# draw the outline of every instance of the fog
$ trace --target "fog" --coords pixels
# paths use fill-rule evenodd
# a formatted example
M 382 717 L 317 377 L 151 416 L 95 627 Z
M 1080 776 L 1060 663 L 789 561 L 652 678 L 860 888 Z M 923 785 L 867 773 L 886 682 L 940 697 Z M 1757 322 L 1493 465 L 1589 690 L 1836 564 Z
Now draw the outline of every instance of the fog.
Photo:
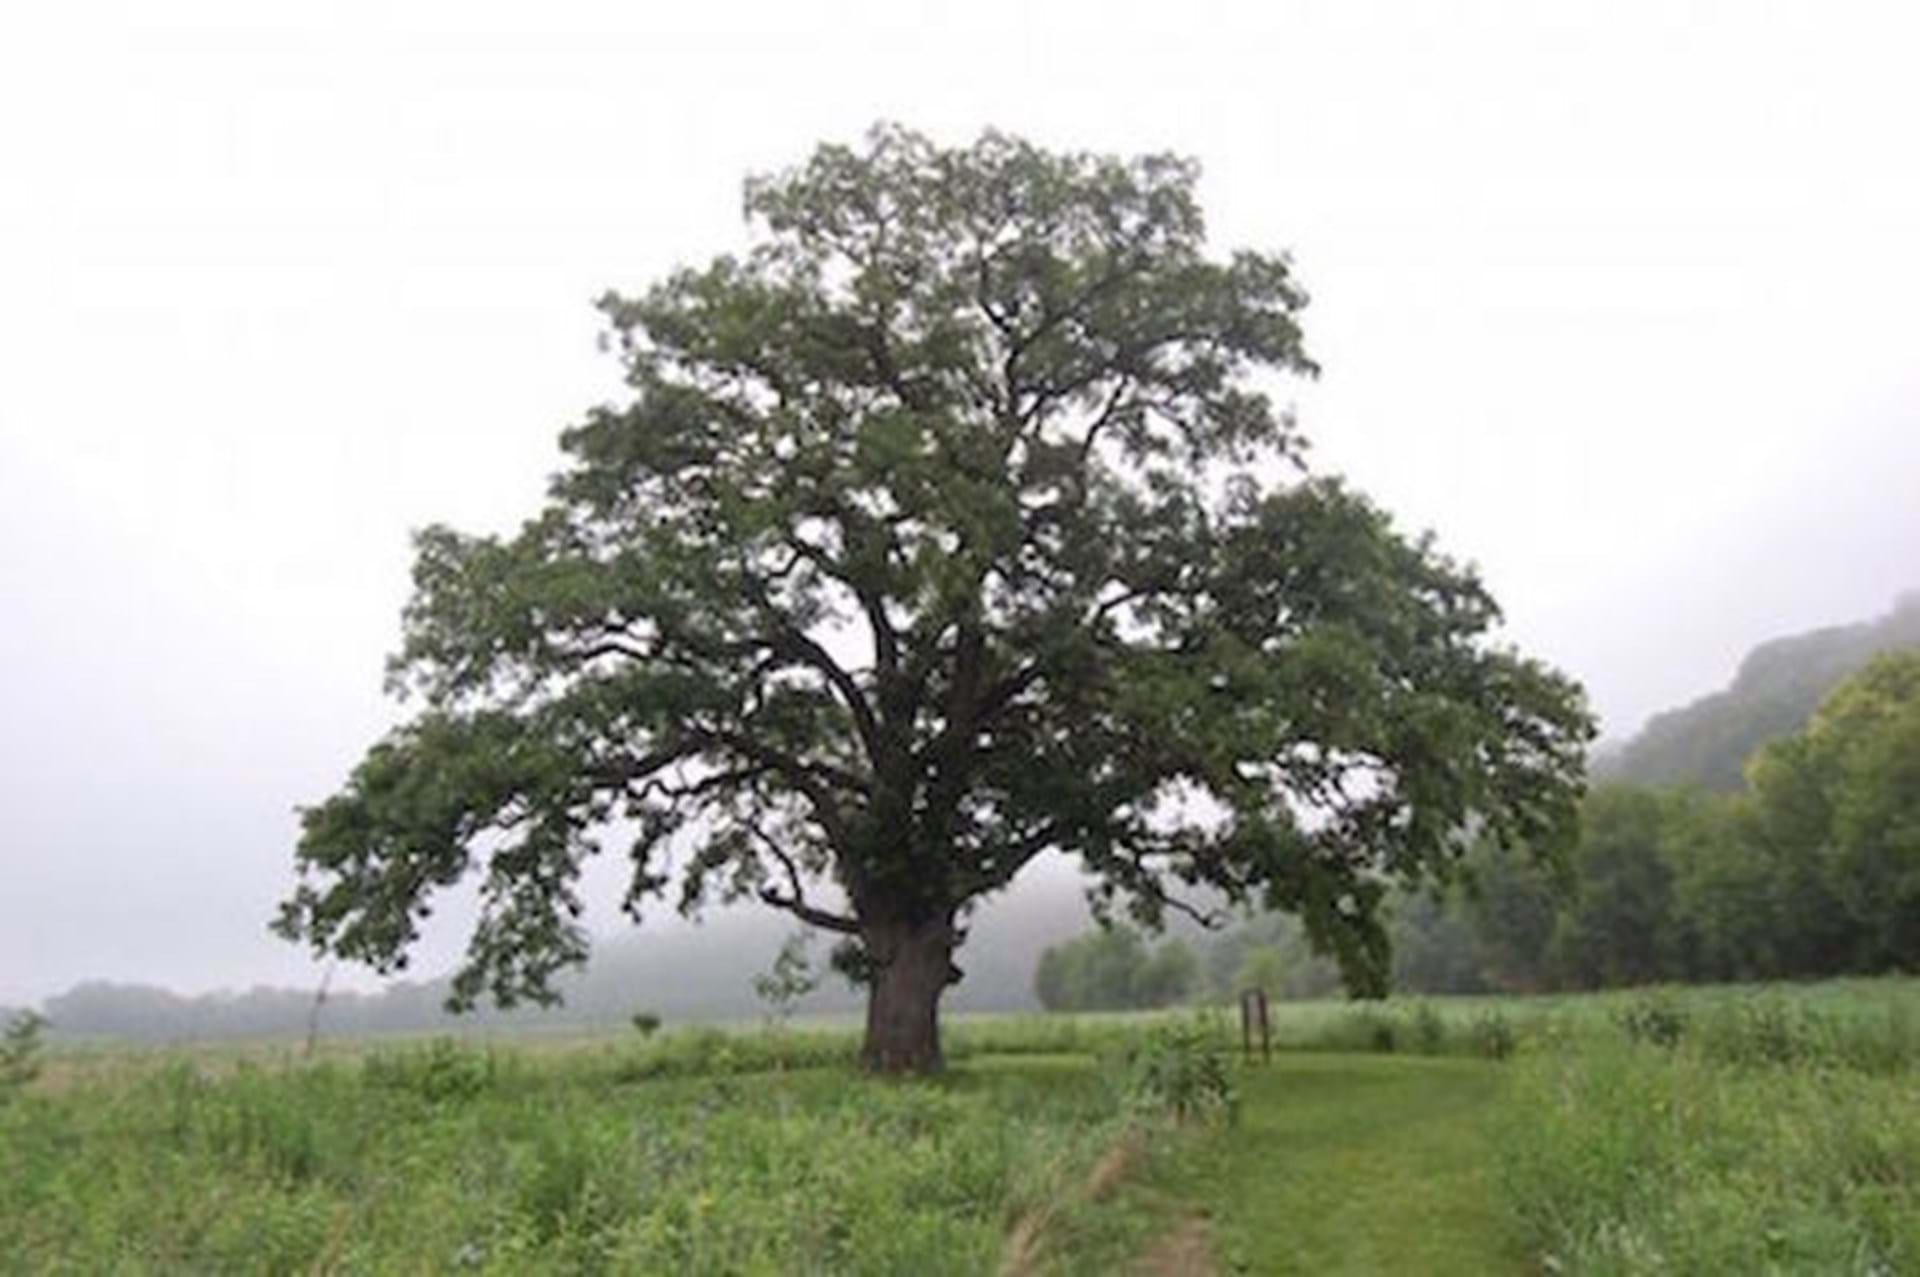
M 296 805 L 321 799 L 400 710 L 380 693 L 419 524 L 504 530 L 535 509 L 563 427 L 618 388 L 589 299 L 741 245 L 740 180 L 891 118 L 958 143 L 993 125 L 1050 146 L 1197 155 L 1215 244 L 1289 250 L 1314 300 L 1304 324 L 1324 377 L 1294 390 L 1316 468 L 1343 471 L 1412 528 L 1481 566 L 1508 615 L 1506 638 L 1583 679 L 1611 736 L 1725 681 L 1743 651 L 1766 636 L 1872 616 L 1920 579 L 1920 383 L 1911 300 L 1920 293 L 1920 169 L 1910 158 L 1920 91 L 1909 64 L 1920 26 L 1898 6 L 1700 4 L 1276 5 L 950 4 L 776 5 L 209 4 L 20 6 L 0 21 L 0 777 L 0 1004 L 37 999 L 94 976 L 190 989 L 313 981 L 306 958 L 263 927 L 290 882 Z M 460 937 L 437 933 L 417 965 L 445 964 Z

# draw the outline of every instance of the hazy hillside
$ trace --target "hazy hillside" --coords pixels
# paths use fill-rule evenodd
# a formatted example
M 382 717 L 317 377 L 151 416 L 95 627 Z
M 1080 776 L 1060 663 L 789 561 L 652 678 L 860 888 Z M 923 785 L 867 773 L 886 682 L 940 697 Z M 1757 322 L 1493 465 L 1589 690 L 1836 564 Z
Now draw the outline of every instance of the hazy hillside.
M 1889 614 L 1872 621 L 1817 630 L 1762 643 L 1744 658 L 1731 685 L 1682 707 L 1654 716 L 1635 738 L 1596 759 L 1594 770 L 1599 779 L 1657 785 L 1693 784 L 1723 792 L 1740 788 L 1744 761 L 1762 742 L 1797 729 L 1830 690 L 1875 654 L 1898 647 L 1920 645 L 1920 593 L 1903 594 Z
M 330 1036 L 486 1029 L 532 1030 L 624 1025 L 636 1011 L 650 1011 L 671 1022 L 751 1019 L 768 1010 L 753 990 L 753 977 L 766 971 L 792 927 L 786 917 L 760 908 L 721 913 L 705 926 L 671 931 L 635 931 L 600 940 L 588 968 L 561 981 L 564 1006 L 499 1012 L 486 1007 L 459 1018 L 443 1012 L 446 981 L 397 982 L 378 994 L 335 991 L 320 1010 L 319 1031 Z M 42 1008 L 62 1036 L 182 1041 L 240 1037 L 304 1036 L 315 1004 L 313 990 L 269 988 L 186 996 L 153 986 L 88 982 L 46 1000 Z M 1081 932 L 1090 921 L 1079 882 L 1064 872 L 1031 875 L 978 911 L 957 961 L 967 975 L 944 1001 L 949 1010 L 1037 1010 L 1031 979 L 1042 949 Z M 803 1012 L 856 1012 L 864 1006 L 863 997 L 825 967 L 831 937 L 816 935 L 810 952 L 822 976 L 817 991 L 798 1005 Z

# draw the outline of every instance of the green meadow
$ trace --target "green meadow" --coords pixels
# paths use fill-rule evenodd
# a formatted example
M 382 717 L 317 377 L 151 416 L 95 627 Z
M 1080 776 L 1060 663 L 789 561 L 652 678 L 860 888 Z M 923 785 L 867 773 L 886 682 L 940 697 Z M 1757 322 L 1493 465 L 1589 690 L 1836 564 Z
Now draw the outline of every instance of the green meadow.
M 1788 987 L 1649 990 L 1586 996 L 1278 1005 L 1273 1059 L 1243 1058 L 1237 1024 L 1221 1013 L 956 1018 L 948 1031 L 950 1069 L 933 1081 L 874 1081 L 854 1072 L 856 1037 L 848 1025 L 711 1029 L 535 1041 L 451 1039 L 151 1050 L 59 1046 L 0 1090 L 0 1272 L 950 1273 L 1920 1273 L 1920 981 L 1892 979 Z

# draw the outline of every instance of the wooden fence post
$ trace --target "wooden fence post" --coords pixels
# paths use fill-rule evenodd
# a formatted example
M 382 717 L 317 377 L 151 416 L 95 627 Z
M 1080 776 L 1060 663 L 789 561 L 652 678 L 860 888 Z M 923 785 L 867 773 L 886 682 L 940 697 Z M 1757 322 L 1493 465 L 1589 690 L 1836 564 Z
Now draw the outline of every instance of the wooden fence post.
M 1260 1041 L 1262 1063 L 1269 1062 L 1271 1054 L 1270 1024 L 1267 999 L 1263 989 L 1253 988 L 1242 992 L 1239 999 L 1241 1016 L 1244 1055 L 1251 1060 L 1253 1034 L 1257 1024 Z

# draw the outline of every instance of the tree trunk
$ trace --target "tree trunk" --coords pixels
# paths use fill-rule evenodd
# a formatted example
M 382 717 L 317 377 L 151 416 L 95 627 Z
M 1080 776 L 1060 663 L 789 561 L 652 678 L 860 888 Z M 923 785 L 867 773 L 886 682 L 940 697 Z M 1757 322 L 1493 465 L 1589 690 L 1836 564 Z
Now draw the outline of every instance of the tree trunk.
M 865 1037 L 860 1060 L 864 1068 L 873 1073 L 936 1073 L 942 1066 L 938 1022 L 938 1003 L 947 985 L 958 977 L 951 961 L 956 938 L 950 917 L 943 915 L 917 923 L 887 921 L 863 926 L 863 939 L 872 963 Z

